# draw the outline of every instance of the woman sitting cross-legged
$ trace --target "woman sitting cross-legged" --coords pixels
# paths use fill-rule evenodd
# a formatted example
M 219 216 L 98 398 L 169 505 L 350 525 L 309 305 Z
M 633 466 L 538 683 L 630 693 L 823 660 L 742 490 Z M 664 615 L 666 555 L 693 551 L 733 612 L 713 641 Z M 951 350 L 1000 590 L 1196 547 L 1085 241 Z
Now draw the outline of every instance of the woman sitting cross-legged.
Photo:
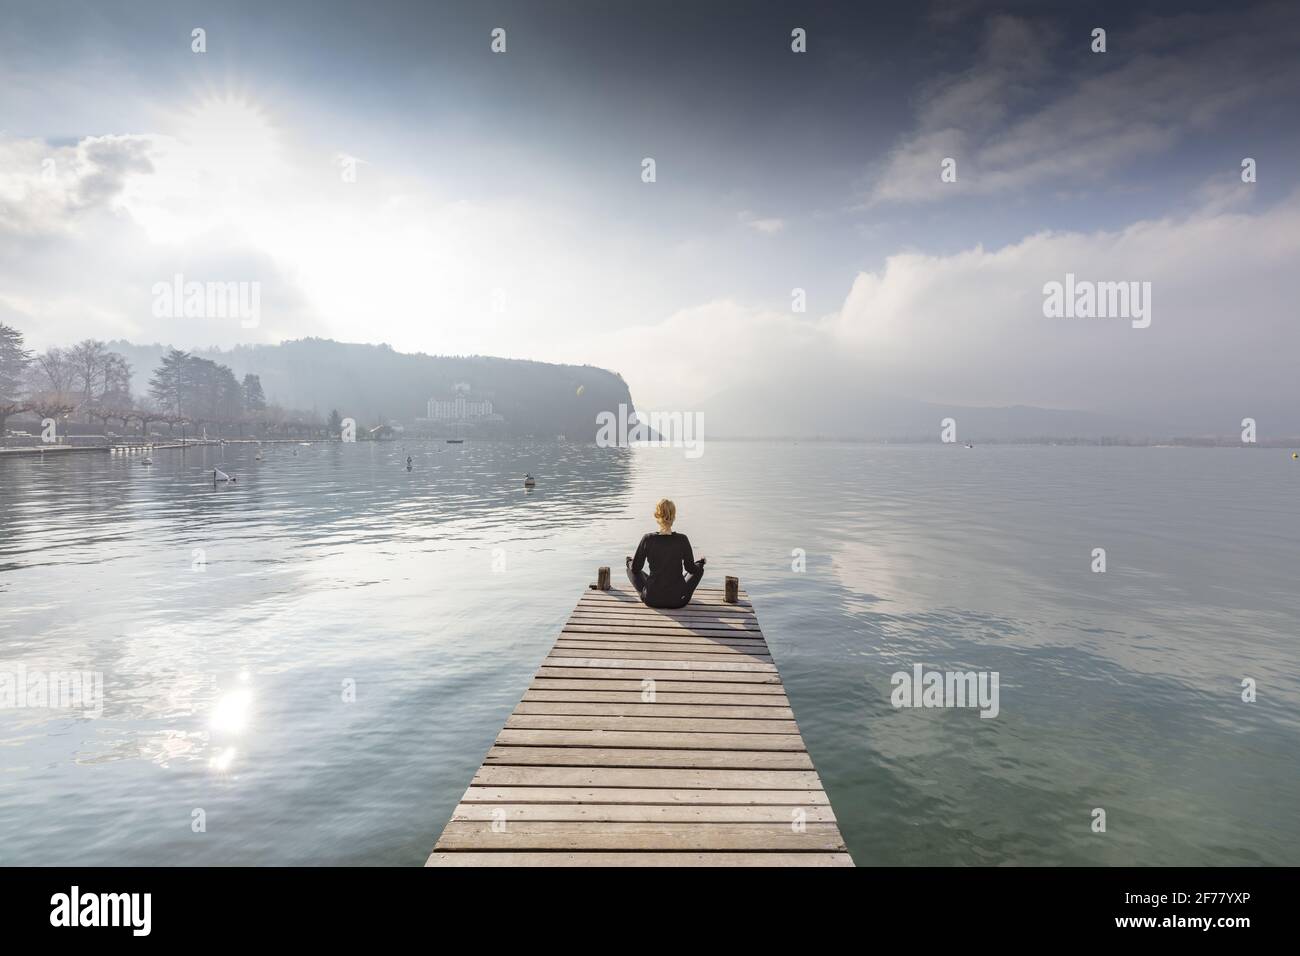
M 688 604 L 703 575 L 705 558 L 695 561 L 689 539 L 683 534 L 672 531 L 676 513 L 674 502 L 663 498 L 657 504 L 654 514 L 660 530 L 646 534 L 641 540 L 634 556 L 628 557 L 626 562 L 628 578 L 646 605 L 658 608 L 680 608 Z M 649 573 L 641 571 L 648 561 Z

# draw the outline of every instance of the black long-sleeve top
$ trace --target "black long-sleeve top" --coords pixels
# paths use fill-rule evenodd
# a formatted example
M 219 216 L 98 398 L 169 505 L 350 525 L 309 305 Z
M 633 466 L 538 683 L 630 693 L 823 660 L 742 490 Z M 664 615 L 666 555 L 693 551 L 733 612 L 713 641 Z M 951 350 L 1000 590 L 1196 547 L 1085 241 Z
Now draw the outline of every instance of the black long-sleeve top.
M 649 576 L 647 580 L 646 599 L 648 604 L 670 606 L 682 599 L 684 592 L 684 575 L 692 575 L 700 573 L 702 569 L 695 561 L 689 539 L 683 534 L 674 532 L 669 534 L 651 532 L 643 536 L 633 557 L 632 569 L 639 572 L 645 562 L 649 562 Z

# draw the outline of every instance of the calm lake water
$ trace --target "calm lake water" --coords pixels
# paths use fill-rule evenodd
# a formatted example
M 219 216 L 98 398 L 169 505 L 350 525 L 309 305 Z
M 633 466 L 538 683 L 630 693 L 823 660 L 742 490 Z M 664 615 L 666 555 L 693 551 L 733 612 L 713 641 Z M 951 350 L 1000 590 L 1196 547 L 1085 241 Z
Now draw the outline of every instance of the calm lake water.
M 1300 493 L 1300 465 L 1282 450 L 714 443 L 695 461 L 678 450 L 471 442 L 266 446 L 260 463 L 251 448 L 157 450 L 152 469 L 129 457 L 94 455 L 0 461 L 0 669 L 100 671 L 105 678 L 102 716 L 27 707 L 0 710 L 0 864 L 420 864 L 597 565 L 621 569 L 661 495 L 677 500 L 680 528 L 709 559 L 706 586 L 736 573 L 753 598 L 811 752 L 858 864 L 1300 864 Z M 1000 714 L 990 720 L 969 709 L 893 709 L 890 675 L 914 666 L 1000 673 Z M 215 488 L 203 472 L 219 461 L 239 482 Z M 1106 548 L 1107 572 L 1091 572 L 1093 548 Z M 1256 680 L 1258 700 L 1242 702 L 1242 678 Z M 1106 833 L 1092 833 L 1093 808 L 1106 810 Z M 520 486 L 524 470 L 540 478 L 532 494 Z M 806 552 L 806 571 L 791 570 L 795 548 Z M 204 812 L 207 832 L 191 832 L 196 808 Z

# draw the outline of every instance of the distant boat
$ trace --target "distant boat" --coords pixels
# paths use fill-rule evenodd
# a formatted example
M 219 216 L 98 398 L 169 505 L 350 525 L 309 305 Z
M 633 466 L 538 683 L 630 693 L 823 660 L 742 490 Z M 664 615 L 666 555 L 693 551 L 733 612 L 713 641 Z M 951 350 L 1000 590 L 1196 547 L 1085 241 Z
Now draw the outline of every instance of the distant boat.
M 150 466 L 154 464 L 152 457 L 146 457 L 141 460 L 140 464 Z
M 213 474 L 214 483 L 219 482 L 236 482 L 235 478 L 214 467 Z
M 536 481 L 531 474 L 526 474 L 524 481 L 524 488 L 532 488 L 536 486 Z
M 464 439 L 447 439 L 445 443 L 454 444 L 459 444 L 464 442 Z
M 974 447 L 972 443 L 968 442 L 964 444 L 966 448 L 970 449 Z

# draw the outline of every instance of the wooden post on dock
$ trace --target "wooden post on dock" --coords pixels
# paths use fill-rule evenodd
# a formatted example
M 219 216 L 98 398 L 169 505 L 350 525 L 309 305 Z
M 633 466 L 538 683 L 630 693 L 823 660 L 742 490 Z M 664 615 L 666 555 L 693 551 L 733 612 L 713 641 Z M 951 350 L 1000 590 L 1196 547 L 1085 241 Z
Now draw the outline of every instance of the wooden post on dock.
M 730 604 L 734 604 L 738 603 L 739 587 L 739 582 L 737 577 L 731 576 L 725 576 L 725 583 L 724 602 Z
M 607 591 L 611 589 L 610 576 L 610 569 L 608 566 L 598 567 L 598 573 L 597 578 L 596 589 L 603 591 Z

